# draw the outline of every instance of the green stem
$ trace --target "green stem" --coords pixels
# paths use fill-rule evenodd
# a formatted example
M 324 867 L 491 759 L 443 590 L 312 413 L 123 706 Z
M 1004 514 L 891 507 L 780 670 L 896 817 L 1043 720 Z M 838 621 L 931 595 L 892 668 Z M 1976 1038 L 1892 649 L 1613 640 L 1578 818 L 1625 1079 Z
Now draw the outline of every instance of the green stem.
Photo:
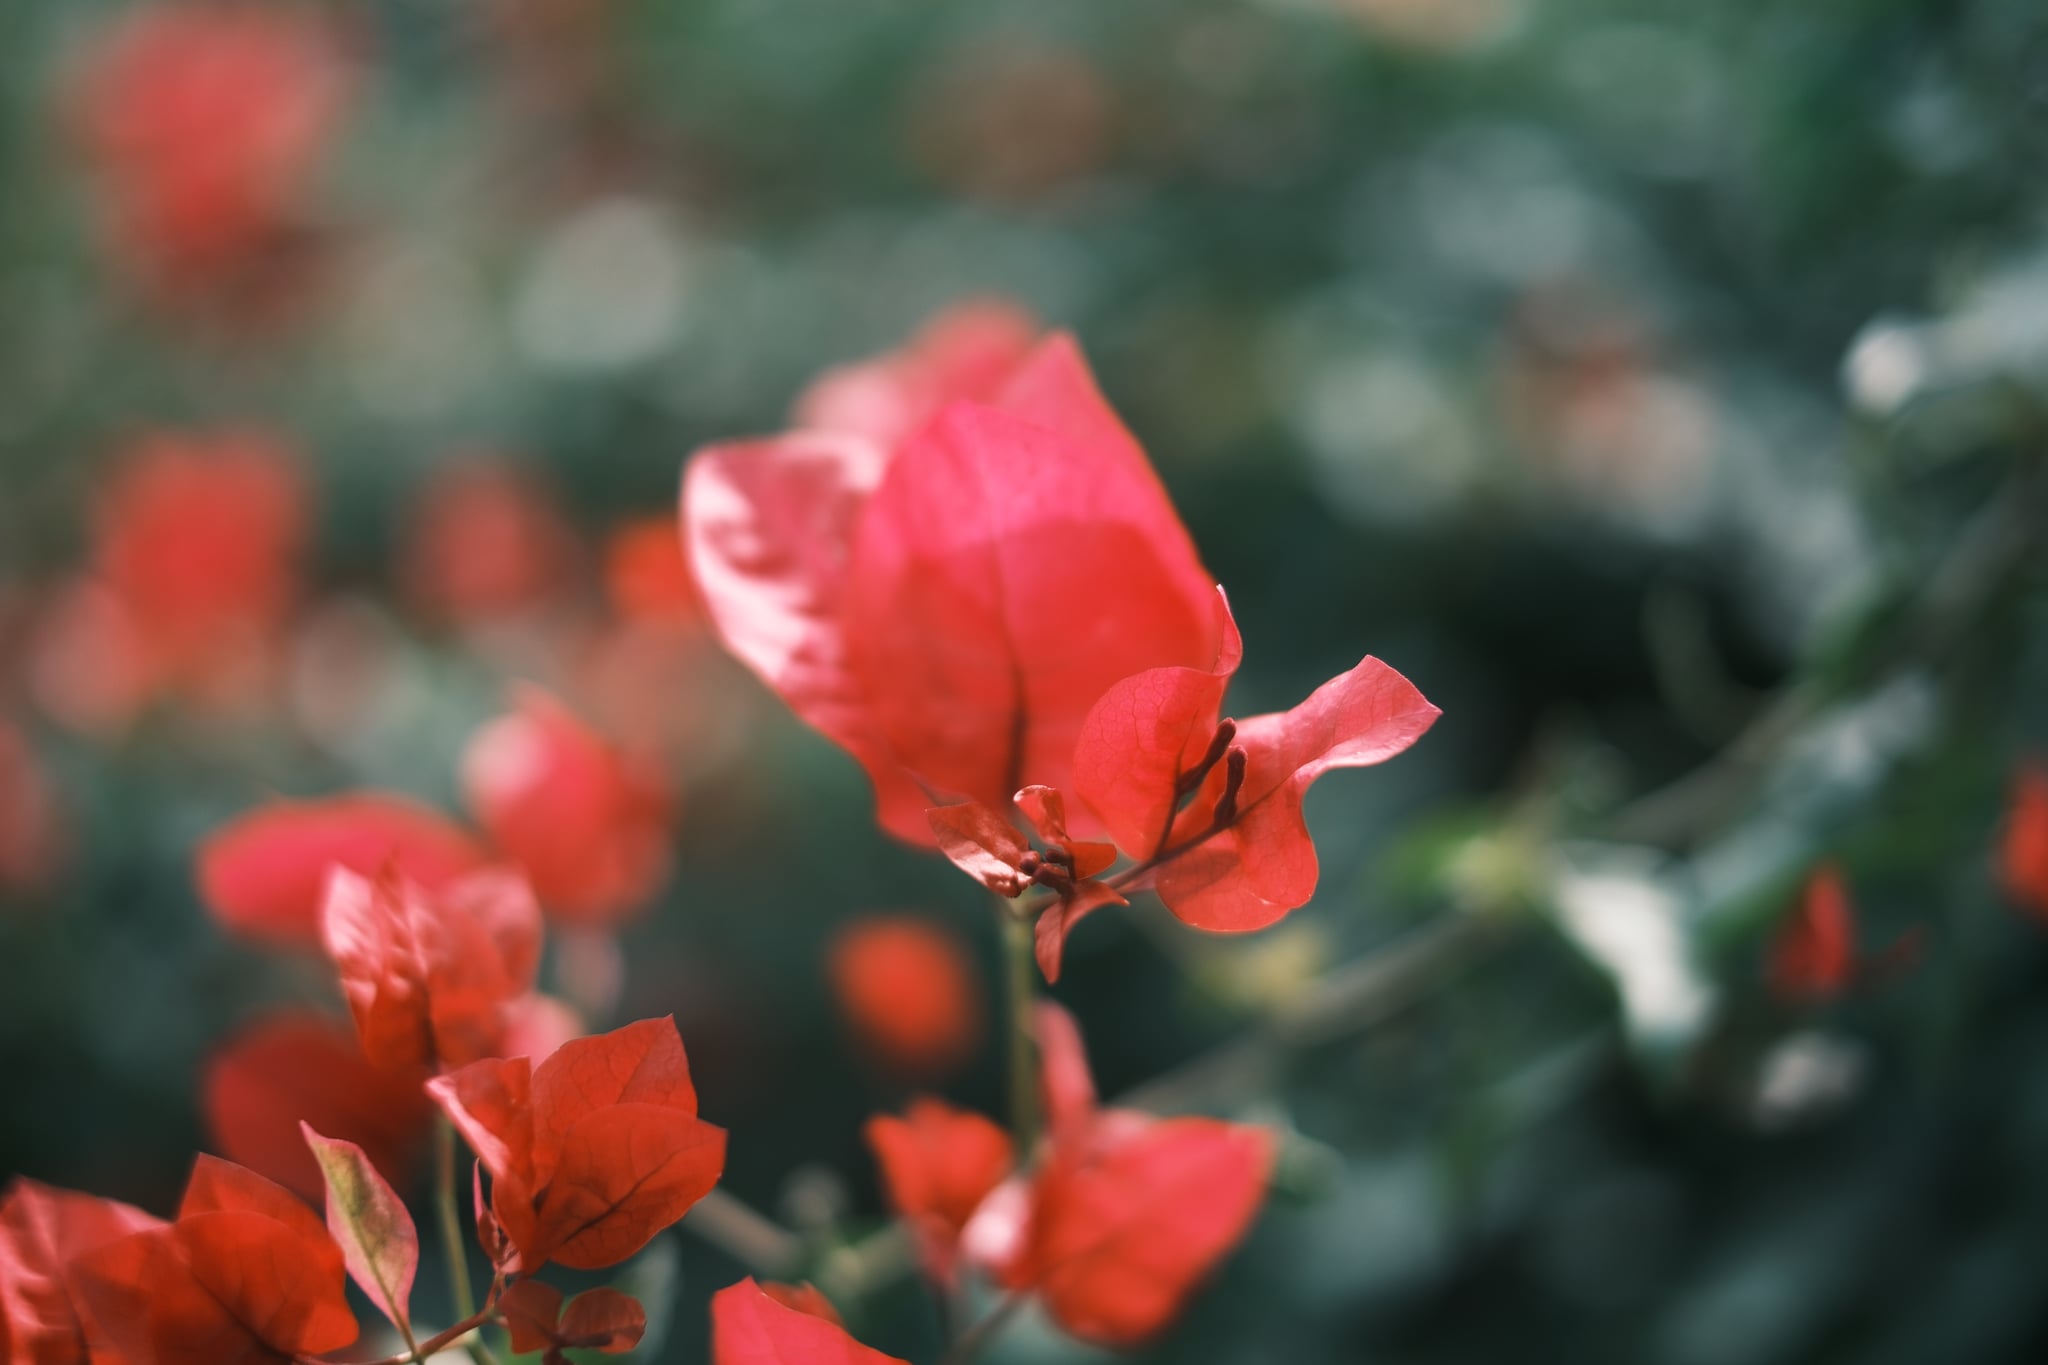
M 455 1173 L 456 1132 L 445 1115 L 437 1115 L 435 1126 L 435 1154 L 436 1200 L 441 1235 L 448 1264 L 449 1283 L 457 1315 L 466 1320 L 475 1314 L 476 1307 L 466 1254 L 466 1241 L 459 1212 Z
M 1008 902 L 1001 902 L 998 908 L 1002 923 L 1009 1016 L 1009 1079 L 1012 1129 L 1019 1161 L 1027 1159 L 1035 1141 L 1038 1125 L 1038 1070 L 1033 1024 L 1036 969 L 1031 921 L 1017 914 Z

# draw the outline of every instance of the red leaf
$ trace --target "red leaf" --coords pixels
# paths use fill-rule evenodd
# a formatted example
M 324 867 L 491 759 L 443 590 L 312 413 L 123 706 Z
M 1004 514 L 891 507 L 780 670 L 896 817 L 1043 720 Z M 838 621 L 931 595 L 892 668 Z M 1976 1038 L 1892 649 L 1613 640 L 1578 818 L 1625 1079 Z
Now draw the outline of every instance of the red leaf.
M 96 1323 L 122 1353 L 153 1365 L 277 1365 L 301 1354 L 315 1354 L 345 1347 L 357 1337 L 357 1325 L 347 1305 L 338 1257 L 331 1244 L 315 1245 L 284 1224 L 258 1213 L 237 1211 L 184 1214 L 174 1225 L 133 1234 L 84 1255 L 75 1262 L 77 1282 Z
M 1771 988 L 1780 998 L 1790 1001 L 1823 1001 L 1846 992 L 1856 973 L 1855 926 L 1847 889 L 1838 868 L 1827 864 L 1810 875 L 1792 915 L 1779 928 L 1771 946 L 1768 975 Z
M 953 1285 L 957 1272 L 958 1244 L 962 1231 L 987 1196 L 1009 1175 L 1015 1159 L 1011 1139 L 1001 1127 L 981 1115 L 957 1109 L 932 1098 L 914 1099 L 903 1117 L 876 1116 L 866 1124 L 866 1137 L 881 1170 L 883 1186 L 892 1209 L 912 1228 L 926 1272 L 943 1287 Z
M 925 920 L 909 916 L 874 916 L 858 918 L 836 936 L 828 952 L 828 972 L 836 1002 L 859 1046 L 895 1077 L 927 1081 L 942 1078 L 971 1061 L 986 1033 L 981 989 L 970 954 L 957 936 Z
M 1263 1200 L 1274 1156 L 1272 1138 L 1262 1130 L 1200 1118 L 1106 1124 L 1087 1140 L 1057 1139 L 1049 1163 L 1037 1181 L 1022 1277 L 1034 1286 L 1049 1317 L 1082 1340 L 1113 1347 L 1134 1347 L 1159 1333 L 1179 1314 L 1186 1300 L 1247 1231 Z
M 230 1158 L 310 1198 L 320 1198 L 324 1187 L 318 1168 L 299 1133 L 299 1122 L 360 1145 L 386 1178 L 402 1182 L 427 1133 L 433 1109 L 421 1089 L 422 1073 L 385 1071 L 368 1063 L 351 1031 L 312 1011 L 289 1010 L 261 1019 L 238 1034 L 209 1060 L 203 1082 L 204 1110 L 216 1145 Z
M 907 1363 L 859 1344 L 834 1322 L 784 1305 L 766 1293 L 750 1278 L 716 1293 L 711 1302 L 713 1365 L 903 1365 Z
M 600 1269 L 628 1259 L 684 1214 L 716 1185 L 724 1166 L 725 1132 L 680 1110 L 627 1102 L 598 1111 L 579 1121 L 564 1140 L 558 1165 L 536 1202 L 534 1242 L 521 1250 L 529 1265 L 550 1259 L 573 1269 Z
M 410 1337 L 409 1301 L 417 1271 L 419 1250 L 416 1228 L 403 1203 L 356 1144 L 323 1138 L 308 1125 L 301 1124 L 302 1131 L 326 1179 L 326 1227 L 340 1249 L 348 1272 L 378 1310 Z
M 839 1326 L 843 1326 L 843 1320 L 837 1309 L 824 1294 L 808 1281 L 793 1285 L 770 1281 L 759 1284 L 760 1290 L 781 1305 L 810 1315 Z
M 896 446 L 951 400 L 992 398 L 1037 341 L 1039 330 L 1035 320 L 1022 309 L 1002 299 L 977 299 L 954 305 L 928 322 L 905 346 L 877 357 L 827 370 L 800 397 L 793 416 L 800 427 L 865 436 L 885 446 Z
M 928 809 L 924 814 L 940 850 L 957 867 L 1003 897 L 1013 897 L 1021 893 L 1029 879 L 1019 875 L 1019 863 L 1031 850 L 1029 842 L 1010 821 L 986 804 L 974 801 Z
M 330 866 L 339 865 L 361 875 L 374 874 L 389 863 L 430 890 L 482 865 L 486 856 L 470 835 L 440 813 L 403 797 L 367 791 L 310 801 L 276 801 L 238 817 L 206 839 L 197 856 L 199 891 L 204 904 L 230 929 L 284 945 L 319 946 L 319 911 Z
M 1090 879 L 1078 883 L 1073 890 L 1042 911 L 1035 925 L 1034 955 L 1042 973 L 1049 983 L 1056 983 L 1061 975 L 1065 942 L 1082 919 L 1096 910 L 1112 904 L 1121 905 L 1129 903 L 1123 895 L 1102 882 Z
M 487 1059 L 427 1081 L 426 1089 L 496 1181 L 517 1175 L 530 1183 L 533 1145 L 532 1068 L 528 1058 Z
M 476 872 L 433 893 L 390 869 L 371 879 L 337 867 L 330 878 L 322 918 L 323 939 L 353 1012 L 364 1053 L 373 1064 L 391 1070 L 440 1070 L 505 1052 L 510 1005 L 531 987 L 539 960 L 540 913 L 524 881 L 513 873 Z
M 643 1307 L 631 1297 L 611 1288 L 593 1289 L 577 1296 L 564 1307 L 562 1291 L 530 1278 L 514 1284 L 500 1297 L 498 1306 L 510 1334 L 512 1350 L 521 1354 L 546 1350 L 549 1362 L 562 1360 L 560 1351 L 572 1348 L 618 1353 L 634 1349 L 643 1337 L 647 1320 Z
M 2033 761 L 2023 763 L 2016 773 L 2000 850 L 2001 875 L 2008 894 L 2023 907 L 2043 919 L 2048 919 L 2048 767 Z
M 565 1347 L 591 1349 L 606 1353 L 618 1353 L 631 1350 L 639 1344 L 646 1327 L 646 1314 L 638 1300 L 607 1286 L 586 1291 L 570 1301 L 562 1314 L 558 1328 L 560 1344 Z
M 429 1082 L 429 1089 L 493 1175 L 492 1208 L 527 1272 L 552 1259 L 574 1269 L 598 1269 L 624 1260 L 679 1218 L 716 1183 L 723 1168 L 725 1134 L 696 1117 L 696 1101 L 681 1043 L 671 1018 L 639 1022 L 605 1035 L 569 1041 L 535 1069 L 524 1059 L 483 1061 Z
M 660 779 L 629 761 L 555 699 L 537 688 L 523 687 L 516 691 L 514 711 L 479 730 L 464 751 L 462 773 L 467 802 L 491 840 L 525 873 L 545 909 L 563 921 L 580 924 L 611 923 L 644 906 L 668 876 L 671 800 Z
M 525 1279 L 510 1285 L 498 1299 L 498 1308 L 508 1332 L 512 1351 L 522 1355 L 546 1350 L 555 1345 L 555 1327 L 565 1297 L 560 1289 L 539 1280 Z
M 243 1166 L 202 1153 L 196 1158 L 177 1214 L 180 1221 L 200 1214 L 232 1212 L 258 1214 L 287 1228 L 318 1255 L 327 1259 L 338 1277 L 344 1267 L 345 1259 L 316 1212 L 286 1188 Z
M 49 1186 L 17 1176 L 0 1199 L 0 1318 L 12 1331 L 8 1351 L 0 1357 L 11 1365 L 127 1365 L 98 1331 L 80 1305 L 68 1267 L 78 1257 L 132 1233 L 163 1225 L 161 1221 L 129 1205 Z

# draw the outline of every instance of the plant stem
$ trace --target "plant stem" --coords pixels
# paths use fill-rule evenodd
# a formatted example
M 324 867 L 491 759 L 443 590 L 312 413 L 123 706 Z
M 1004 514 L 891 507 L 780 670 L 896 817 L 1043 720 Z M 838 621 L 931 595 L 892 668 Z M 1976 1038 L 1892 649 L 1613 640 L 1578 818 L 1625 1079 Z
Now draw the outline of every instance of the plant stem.
M 757 1274 L 779 1278 L 794 1274 L 804 1258 L 804 1240 L 721 1188 L 714 1188 L 692 1207 L 681 1224 Z
M 967 1365 L 1007 1324 L 1027 1298 L 1023 1293 L 1011 1292 L 988 1313 L 959 1336 L 941 1359 L 941 1365 Z
M 445 1115 L 437 1115 L 435 1125 L 435 1167 L 436 1201 L 441 1236 L 448 1263 L 448 1276 L 456 1313 L 467 1320 L 475 1314 L 475 1302 L 466 1254 L 466 1244 L 459 1212 L 455 1178 L 456 1136 L 454 1128 Z
M 1036 965 L 1033 950 L 1033 927 L 1030 921 L 1016 913 L 1007 902 L 999 902 L 998 911 L 1002 924 L 1009 1017 L 1009 1072 L 1011 1124 L 1019 1161 L 1026 1159 L 1034 1144 L 1038 1126 L 1038 1077 L 1033 1025 Z

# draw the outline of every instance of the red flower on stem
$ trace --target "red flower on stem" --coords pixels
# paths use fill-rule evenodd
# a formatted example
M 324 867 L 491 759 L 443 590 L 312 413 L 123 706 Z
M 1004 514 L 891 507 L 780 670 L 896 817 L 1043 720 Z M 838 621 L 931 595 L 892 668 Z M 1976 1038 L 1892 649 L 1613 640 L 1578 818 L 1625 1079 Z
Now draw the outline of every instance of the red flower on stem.
M 851 752 L 875 783 L 882 826 L 907 842 L 930 843 L 925 808 L 950 798 L 998 806 L 1026 783 L 1070 787 L 1074 741 L 1089 707 L 1114 682 L 1151 666 L 1204 664 L 1218 646 L 1211 581 L 1141 449 L 1104 400 L 1072 339 L 1057 335 L 1037 344 L 968 402 L 955 390 L 927 421 L 870 424 L 908 433 L 879 440 L 868 430 L 809 430 L 702 450 L 686 470 L 682 518 L 692 566 L 711 617 L 726 644 L 808 722 Z
M 1006 1289 L 1035 1294 L 1051 1320 L 1080 1339 L 1114 1347 L 1131 1347 L 1154 1337 L 1177 1317 L 1187 1299 L 1245 1233 L 1263 1201 L 1274 1158 L 1273 1139 L 1262 1129 L 1202 1118 L 1163 1119 L 1098 1106 L 1078 1031 L 1064 1010 L 1042 1002 L 1036 1016 L 1048 1132 L 1034 1168 L 1005 1180 L 994 1125 L 923 1100 L 903 1120 L 876 1120 L 869 1129 L 892 1205 L 913 1224 L 927 1269 L 943 1286 L 963 1260 L 986 1267 Z M 964 1220 L 959 1212 L 972 1199 L 976 1206 Z

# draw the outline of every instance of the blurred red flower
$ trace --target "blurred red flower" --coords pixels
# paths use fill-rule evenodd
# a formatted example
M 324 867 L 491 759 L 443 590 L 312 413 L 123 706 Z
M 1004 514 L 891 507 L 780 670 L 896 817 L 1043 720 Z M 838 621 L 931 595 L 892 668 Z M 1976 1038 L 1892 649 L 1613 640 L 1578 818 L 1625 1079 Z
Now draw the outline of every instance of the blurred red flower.
M 2029 760 L 2016 772 L 2000 852 L 2002 878 L 2008 894 L 2025 909 L 2048 920 L 2048 766 Z
M 605 546 L 605 575 L 608 597 L 615 612 L 625 620 L 667 625 L 689 625 L 700 619 L 701 605 L 687 566 L 676 522 L 669 516 L 639 519 L 614 528 Z
M 860 918 L 838 933 L 828 952 L 828 973 L 837 1004 L 858 1045 L 893 1075 L 926 1082 L 944 1079 L 974 1058 L 985 1032 L 984 1006 L 974 963 L 959 937 L 919 917 L 878 915 Z
M 0 894 L 33 892 L 49 884 L 65 858 L 65 824 L 56 796 L 24 733 L 4 718 L 0 718 Z
M 836 1313 L 829 1317 L 817 1311 L 822 1299 L 795 1302 L 750 1278 L 719 1291 L 711 1300 L 713 1365 L 787 1365 L 790 1361 L 811 1365 L 906 1365 L 903 1361 L 859 1344 L 839 1323 Z
M 701 450 L 686 469 L 683 518 L 693 571 L 723 641 L 803 718 L 855 755 L 875 783 L 882 826 L 910 843 L 932 844 L 925 808 L 951 798 L 999 805 L 1026 783 L 1070 787 L 1075 740 L 1087 711 L 1110 685 L 1145 668 L 1210 665 L 1219 643 L 1213 584 L 1141 449 L 1104 400 L 1071 337 L 1053 336 L 1013 360 L 1014 339 L 957 368 L 927 355 L 938 344 L 923 337 L 904 353 L 820 383 L 872 398 L 807 397 L 806 414 L 843 425 Z
M 608 925 L 645 906 L 667 877 L 673 802 L 663 779 L 648 766 L 621 753 L 549 694 L 530 686 L 517 689 L 513 711 L 481 728 L 470 740 L 461 763 L 466 799 L 480 826 L 505 857 L 524 872 L 547 912 L 562 923 Z
M 210 432 L 154 432 L 136 439 L 122 451 L 97 496 L 93 520 L 92 570 L 121 616 L 118 627 L 91 636 L 106 647 L 81 666 L 140 672 L 144 693 L 169 690 L 218 704 L 237 704 L 268 683 L 274 664 L 278 633 L 298 596 L 298 562 L 308 529 L 308 495 L 298 456 L 284 440 L 248 429 Z
M 534 609 L 567 592 L 578 569 L 579 550 L 576 536 L 549 489 L 534 476 L 497 459 L 471 455 L 437 470 L 425 485 L 412 512 L 401 554 L 401 573 L 409 596 L 429 613 L 462 625 L 484 624 Z
M 221 283 L 277 244 L 305 215 L 313 175 L 346 110 L 353 81 L 332 32 L 305 10 L 286 6 L 198 1 L 138 6 L 95 36 L 72 100 L 75 126 L 103 193 L 112 241 L 122 262 L 151 290 L 170 293 Z

